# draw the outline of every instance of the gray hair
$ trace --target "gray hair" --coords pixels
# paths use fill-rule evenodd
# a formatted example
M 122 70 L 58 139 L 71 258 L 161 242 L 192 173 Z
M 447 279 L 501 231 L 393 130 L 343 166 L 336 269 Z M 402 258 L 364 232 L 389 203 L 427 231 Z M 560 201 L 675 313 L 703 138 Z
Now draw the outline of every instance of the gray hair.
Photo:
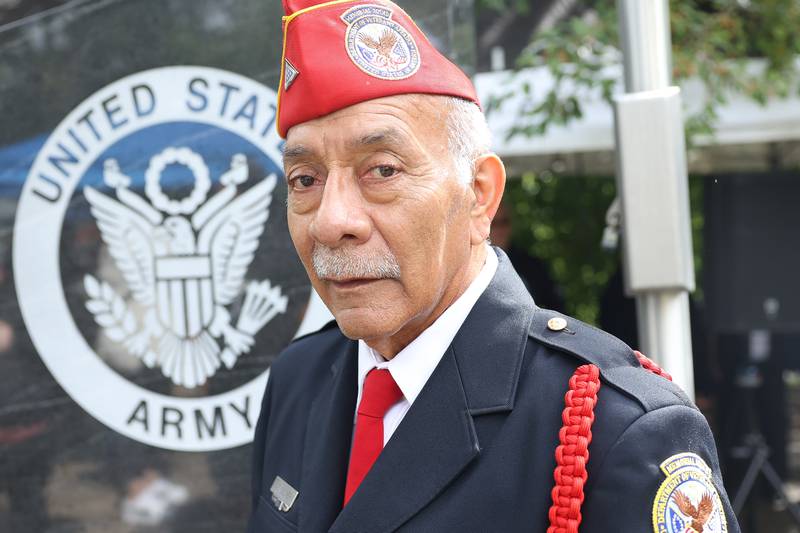
M 463 184 L 470 184 L 474 178 L 475 168 L 475 159 L 491 151 L 491 134 L 485 116 L 477 105 L 465 99 L 446 96 L 445 101 L 446 121 L 449 150 L 452 156 L 458 180 Z

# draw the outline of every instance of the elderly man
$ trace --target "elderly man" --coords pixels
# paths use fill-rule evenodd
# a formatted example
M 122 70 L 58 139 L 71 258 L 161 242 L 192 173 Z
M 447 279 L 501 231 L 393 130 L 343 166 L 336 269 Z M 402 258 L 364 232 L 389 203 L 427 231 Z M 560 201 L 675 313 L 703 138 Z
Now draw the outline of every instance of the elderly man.
M 435 50 L 409 17 L 391 2 L 284 0 L 284 48 L 277 127 L 286 140 L 284 155 L 290 234 L 313 285 L 337 320 L 291 344 L 273 364 L 255 435 L 251 532 L 492 532 L 539 531 L 630 532 L 739 531 L 721 482 L 713 439 L 703 416 L 654 364 L 616 339 L 578 321 L 536 306 L 504 254 L 486 243 L 506 180 L 502 162 L 490 151 L 488 130 L 470 80 Z

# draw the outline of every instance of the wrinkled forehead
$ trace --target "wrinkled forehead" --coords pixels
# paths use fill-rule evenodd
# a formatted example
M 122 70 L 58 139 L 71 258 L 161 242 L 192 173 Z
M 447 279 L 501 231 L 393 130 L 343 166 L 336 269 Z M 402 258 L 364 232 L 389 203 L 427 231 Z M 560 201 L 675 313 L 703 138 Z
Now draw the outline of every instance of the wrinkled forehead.
M 447 148 L 447 114 L 446 103 L 442 97 L 426 95 L 399 95 L 362 102 L 322 117 L 293 126 L 288 132 L 284 149 L 284 164 L 307 156 L 335 152 L 351 153 L 383 149 L 409 151 L 417 150 L 434 151 Z

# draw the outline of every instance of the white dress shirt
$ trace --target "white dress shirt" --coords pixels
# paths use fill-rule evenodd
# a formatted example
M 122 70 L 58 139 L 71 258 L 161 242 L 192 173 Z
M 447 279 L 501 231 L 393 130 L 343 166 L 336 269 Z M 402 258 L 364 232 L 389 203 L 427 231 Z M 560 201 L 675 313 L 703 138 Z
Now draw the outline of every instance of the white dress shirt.
M 356 406 L 360 404 L 365 377 L 372 368 L 388 369 L 403 394 L 403 399 L 389 409 L 384 418 L 384 446 L 390 438 L 421 391 L 478 299 L 488 286 L 497 270 L 498 260 L 494 251 L 487 245 L 486 260 L 481 270 L 462 295 L 448 308 L 424 331 L 393 358 L 388 361 L 370 347 L 362 340 L 358 340 L 358 392 Z

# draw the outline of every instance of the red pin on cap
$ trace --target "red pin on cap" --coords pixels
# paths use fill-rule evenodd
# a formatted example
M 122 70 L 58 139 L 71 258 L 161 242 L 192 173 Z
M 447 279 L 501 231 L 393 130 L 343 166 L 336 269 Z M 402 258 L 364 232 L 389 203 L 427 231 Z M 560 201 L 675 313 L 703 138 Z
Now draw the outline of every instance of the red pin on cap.
M 313 0 L 282 0 L 286 15 L 283 19 L 284 40 L 280 84 L 278 92 L 278 112 L 277 125 L 280 136 L 284 138 L 291 127 L 367 100 L 393 95 L 414 93 L 435 94 L 459 97 L 480 104 L 469 78 L 433 46 L 409 16 L 393 2 L 378 0 L 335 0 L 321 3 Z

